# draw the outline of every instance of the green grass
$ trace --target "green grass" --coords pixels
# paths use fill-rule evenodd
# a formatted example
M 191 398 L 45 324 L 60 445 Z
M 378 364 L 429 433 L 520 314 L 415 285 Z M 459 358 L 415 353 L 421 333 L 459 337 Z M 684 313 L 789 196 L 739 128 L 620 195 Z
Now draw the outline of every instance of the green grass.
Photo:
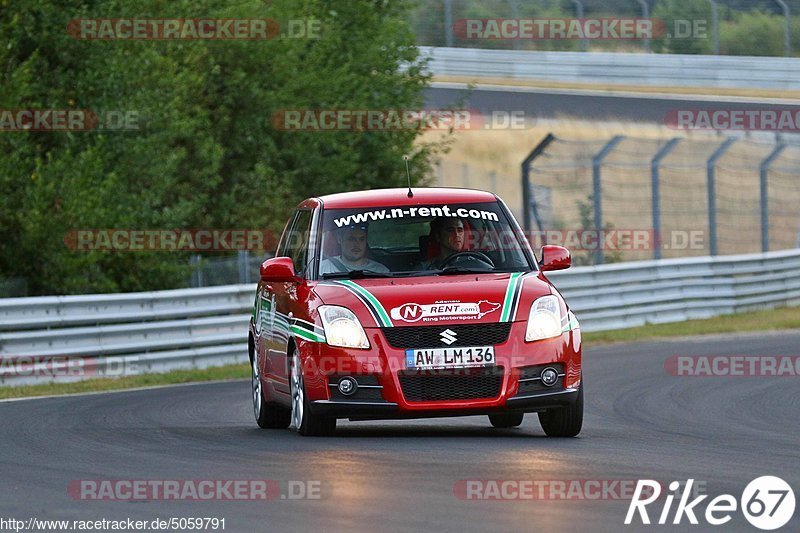
M 650 325 L 611 331 L 585 333 L 582 340 L 589 344 L 600 344 L 618 342 L 628 342 L 675 337 L 680 337 L 713 334 L 800 329 L 800 307 L 790 307 L 764 311 L 757 311 L 721 316 L 713 318 L 666 324 Z
M 250 379 L 250 370 L 248 364 L 243 364 L 190 370 L 178 370 L 160 374 L 148 374 L 115 378 L 103 378 L 74 382 L 57 382 L 33 385 L 0 387 L 0 399 L 82 393 L 104 391 L 108 391 L 176 384 L 234 379 Z
M 628 342 L 711 334 L 800 329 L 800 307 L 795 307 L 728 315 L 708 319 L 666 324 L 644 326 L 612 331 L 588 333 L 583 334 L 584 342 L 593 345 L 620 342 Z M 94 379 L 77 382 L 57 382 L 45 384 L 15 387 L 0 387 L 0 399 L 69 394 L 127 389 L 186 383 L 236 379 L 248 379 L 250 375 L 249 365 L 243 364 L 192 370 L 180 370 L 162 374 L 150 374 L 117 378 Z

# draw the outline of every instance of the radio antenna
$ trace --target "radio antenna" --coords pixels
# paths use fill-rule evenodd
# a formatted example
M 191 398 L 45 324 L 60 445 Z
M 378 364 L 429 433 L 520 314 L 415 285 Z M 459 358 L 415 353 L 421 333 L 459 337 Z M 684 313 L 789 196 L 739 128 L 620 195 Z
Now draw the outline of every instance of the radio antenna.
M 408 192 L 407 197 L 412 198 L 413 196 L 413 192 L 411 188 L 411 180 L 409 166 L 409 162 L 408 164 L 409 159 L 408 155 L 404 155 L 403 158 L 405 162 L 406 171 L 407 171 L 408 188 Z

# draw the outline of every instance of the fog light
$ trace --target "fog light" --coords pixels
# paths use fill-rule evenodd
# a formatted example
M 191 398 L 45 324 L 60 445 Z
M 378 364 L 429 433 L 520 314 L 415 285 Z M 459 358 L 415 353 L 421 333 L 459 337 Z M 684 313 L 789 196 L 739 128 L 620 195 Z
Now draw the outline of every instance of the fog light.
M 338 383 L 338 390 L 342 395 L 349 396 L 355 393 L 358 387 L 357 381 L 353 378 L 348 376 L 340 379 Z
M 548 367 L 543 370 L 541 374 L 541 380 L 544 385 L 548 387 L 555 385 L 558 379 L 558 373 L 555 369 Z

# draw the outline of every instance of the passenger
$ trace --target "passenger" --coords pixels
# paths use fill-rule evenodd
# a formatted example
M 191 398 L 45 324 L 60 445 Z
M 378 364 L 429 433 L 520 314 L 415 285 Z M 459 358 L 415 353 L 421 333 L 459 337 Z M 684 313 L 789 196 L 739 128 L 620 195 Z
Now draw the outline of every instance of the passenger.
M 320 274 L 324 274 L 362 270 L 383 273 L 391 272 L 386 266 L 367 257 L 368 249 L 368 224 L 356 224 L 341 229 L 335 234 L 341 250 L 341 255 L 328 258 L 322 261 L 320 267 Z

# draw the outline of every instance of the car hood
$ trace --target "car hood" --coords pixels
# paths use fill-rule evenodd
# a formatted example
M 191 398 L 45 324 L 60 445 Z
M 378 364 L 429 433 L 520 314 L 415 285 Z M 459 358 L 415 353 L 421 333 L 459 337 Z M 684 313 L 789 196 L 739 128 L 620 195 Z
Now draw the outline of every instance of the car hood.
M 536 272 L 414 277 L 409 278 L 342 280 L 327 280 L 318 282 L 314 290 L 325 304 L 343 306 L 352 310 L 365 327 L 384 327 L 490 323 L 526 320 L 531 303 L 537 298 L 551 293 L 550 283 Z

